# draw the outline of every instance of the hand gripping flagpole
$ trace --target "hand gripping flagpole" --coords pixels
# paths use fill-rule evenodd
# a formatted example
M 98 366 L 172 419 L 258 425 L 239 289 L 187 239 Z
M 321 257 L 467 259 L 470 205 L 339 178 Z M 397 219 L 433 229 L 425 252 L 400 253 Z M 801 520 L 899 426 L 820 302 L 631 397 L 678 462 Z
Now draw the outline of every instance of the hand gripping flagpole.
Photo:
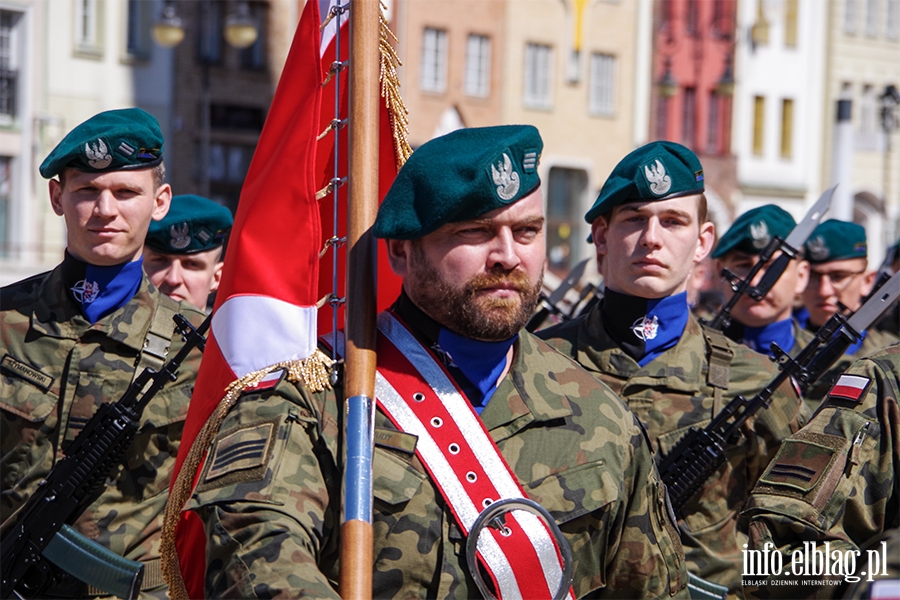
M 372 502 L 372 458 L 373 450 L 376 317 L 375 286 L 377 251 L 376 241 L 371 232 L 378 206 L 378 187 L 380 31 L 380 0 L 353 0 L 350 21 L 351 35 L 349 81 L 350 105 L 349 126 L 349 186 L 347 246 L 345 389 L 346 405 L 346 458 L 344 476 L 344 520 L 341 531 L 341 558 L 340 591 L 343 598 L 371 598 L 373 561 Z

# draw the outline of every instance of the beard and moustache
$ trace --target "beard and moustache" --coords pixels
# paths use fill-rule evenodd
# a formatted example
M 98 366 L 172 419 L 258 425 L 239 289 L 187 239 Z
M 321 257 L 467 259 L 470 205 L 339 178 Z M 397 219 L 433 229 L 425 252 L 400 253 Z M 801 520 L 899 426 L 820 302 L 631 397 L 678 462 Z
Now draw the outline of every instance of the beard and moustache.
M 476 275 L 461 286 L 454 285 L 442 276 L 428 260 L 419 243 L 413 243 L 411 254 L 412 273 L 406 286 L 407 293 L 420 309 L 439 323 L 457 333 L 470 338 L 485 341 L 504 341 L 516 335 L 526 324 L 533 314 L 539 300 L 542 276 L 533 284 L 525 273 L 516 269 L 508 271 L 498 266 L 489 272 Z M 518 296 L 502 298 L 477 296 L 479 291 L 494 287 L 500 284 L 511 284 Z

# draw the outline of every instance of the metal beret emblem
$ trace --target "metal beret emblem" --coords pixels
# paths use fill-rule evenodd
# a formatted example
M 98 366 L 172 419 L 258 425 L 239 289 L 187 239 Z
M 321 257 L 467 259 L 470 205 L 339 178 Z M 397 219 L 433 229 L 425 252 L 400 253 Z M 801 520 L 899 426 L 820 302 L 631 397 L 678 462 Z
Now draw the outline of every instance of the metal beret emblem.
M 492 163 L 491 168 L 493 183 L 497 186 L 496 191 L 498 196 L 503 200 L 511 200 L 518 193 L 520 185 L 520 178 L 513 168 L 510 157 L 505 153 L 503 155 L 503 161 L 498 163 L 497 168 Z
M 750 224 L 750 232 L 752 240 L 752 246 L 757 249 L 764 249 L 771 239 L 768 227 L 766 221 L 760 221 L 756 224 Z
M 189 246 L 191 242 L 190 229 L 189 224 L 185 222 L 175 225 L 171 225 L 169 230 L 171 238 L 170 245 L 173 248 L 179 250 L 183 249 Z
M 820 235 L 810 239 L 807 243 L 807 248 L 810 256 L 813 260 L 820 261 L 827 259 L 830 253 L 823 237 Z
M 658 159 L 656 159 L 654 165 L 644 165 L 644 175 L 650 185 L 650 190 L 654 195 L 661 196 L 667 193 L 671 189 L 672 183 L 671 177 L 667 173 L 663 163 Z
M 108 147 L 102 139 L 98 139 L 94 144 L 85 143 L 84 150 L 90 166 L 99 170 L 104 169 L 110 165 L 112 161 L 112 157 L 109 152 Z

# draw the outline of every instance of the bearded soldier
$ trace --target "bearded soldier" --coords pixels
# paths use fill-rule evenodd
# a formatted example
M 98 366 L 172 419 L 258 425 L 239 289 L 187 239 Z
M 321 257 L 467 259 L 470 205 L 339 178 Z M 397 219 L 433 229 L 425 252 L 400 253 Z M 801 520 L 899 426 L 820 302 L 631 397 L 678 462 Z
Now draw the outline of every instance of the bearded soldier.
M 537 335 L 577 361 L 621 396 L 646 427 L 658 458 L 669 452 L 690 426 L 703 427 L 737 394 L 750 398 L 778 374 L 771 361 L 713 330 L 702 328 L 688 309 L 685 289 L 692 267 L 710 253 L 714 238 L 714 225 L 708 221 L 702 166 L 694 153 L 682 145 L 663 141 L 650 143 L 628 154 L 613 170 L 585 219 L 592 227 L 592 236 L 606 287 L 603 301 L 579 318 L 544 330 Z M 745 423 L 740 434 L 725 450 L 727 459 L 680 511 L 679 525 L 689 571 L 699 585 L 713 594 L 741 595 L 741 548 L 747 533 L 737 528 L 737 515 L 751 488 L 783 440 L 802 425 L 806 412 L 794 388 L 784 384 L 775 394 L 770 407 Z
M 619 398 L 573 362 L 523 330 L 538 300 L 545 254 L 544 217 L 538 167 L 543 142 L 534 126 L 517 125 L 460 130 L 429 142 L 415 151 L 400 171 L 378 212 L 373 234 L 386 241 L 392 269 L 403 278 L 403 292 L 392 307 L 379 315 L 377 410 L 375 426 L 373 597 L 471 598 L 480 596 L 473 575 L 493 580 L 494 594 L 550 597 L 561 567 L 552 533 L 557 526 L 572 555 L 574 597 L 640 598 L 685 596 L 686 579 L 678 540 L 643 430 Z M 313 395 L 301 383 L 281 382 L 271 391 L 244 394 L 227 417 L 209 453 L 189 508 L 206 523 L 206 590 L 207 596 L 336 598 L 343 461 L 339 434 L 344 416 L 342 384 Z M 534 540 L 517 529 L 519 511 L 505 516 L 508 527 L 492 529 L 498 555 L 479 554 L 478 574 L 467 567 L 466 547 L 474 516 L 501 498 L 530 498 L 552 514 L 552 526 L 539 526 Z M 340 335 L 331 342 L 342 348 Z

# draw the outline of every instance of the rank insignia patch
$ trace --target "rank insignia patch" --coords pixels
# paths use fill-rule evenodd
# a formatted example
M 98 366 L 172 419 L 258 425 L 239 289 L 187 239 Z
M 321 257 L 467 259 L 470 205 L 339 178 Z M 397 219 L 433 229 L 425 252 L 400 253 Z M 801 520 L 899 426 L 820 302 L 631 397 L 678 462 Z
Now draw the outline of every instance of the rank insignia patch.
M 211 453 L 210 464 L 206 474 L 205 481 L 209 481 L 237 471 L 253 469 L 264 466 L 268 458 L 274 437 L 275 425 L 271 422 L 266 422 L 236 430 L 219 439 Z
M 869 378 L 860 376 L 843 374 L 837 381 L 829 393 L 829 397 L 850 400 L 854 402 L 859 402 L 871 382 Z
M 778 454 L 760 479 L 760 483 L 776 486 L 784 486 L 806 492 L 810 491 L 819 481 L 831 463 L 835 452 L 833 448 L 807 441 L 789 439 L 784 442 Z

